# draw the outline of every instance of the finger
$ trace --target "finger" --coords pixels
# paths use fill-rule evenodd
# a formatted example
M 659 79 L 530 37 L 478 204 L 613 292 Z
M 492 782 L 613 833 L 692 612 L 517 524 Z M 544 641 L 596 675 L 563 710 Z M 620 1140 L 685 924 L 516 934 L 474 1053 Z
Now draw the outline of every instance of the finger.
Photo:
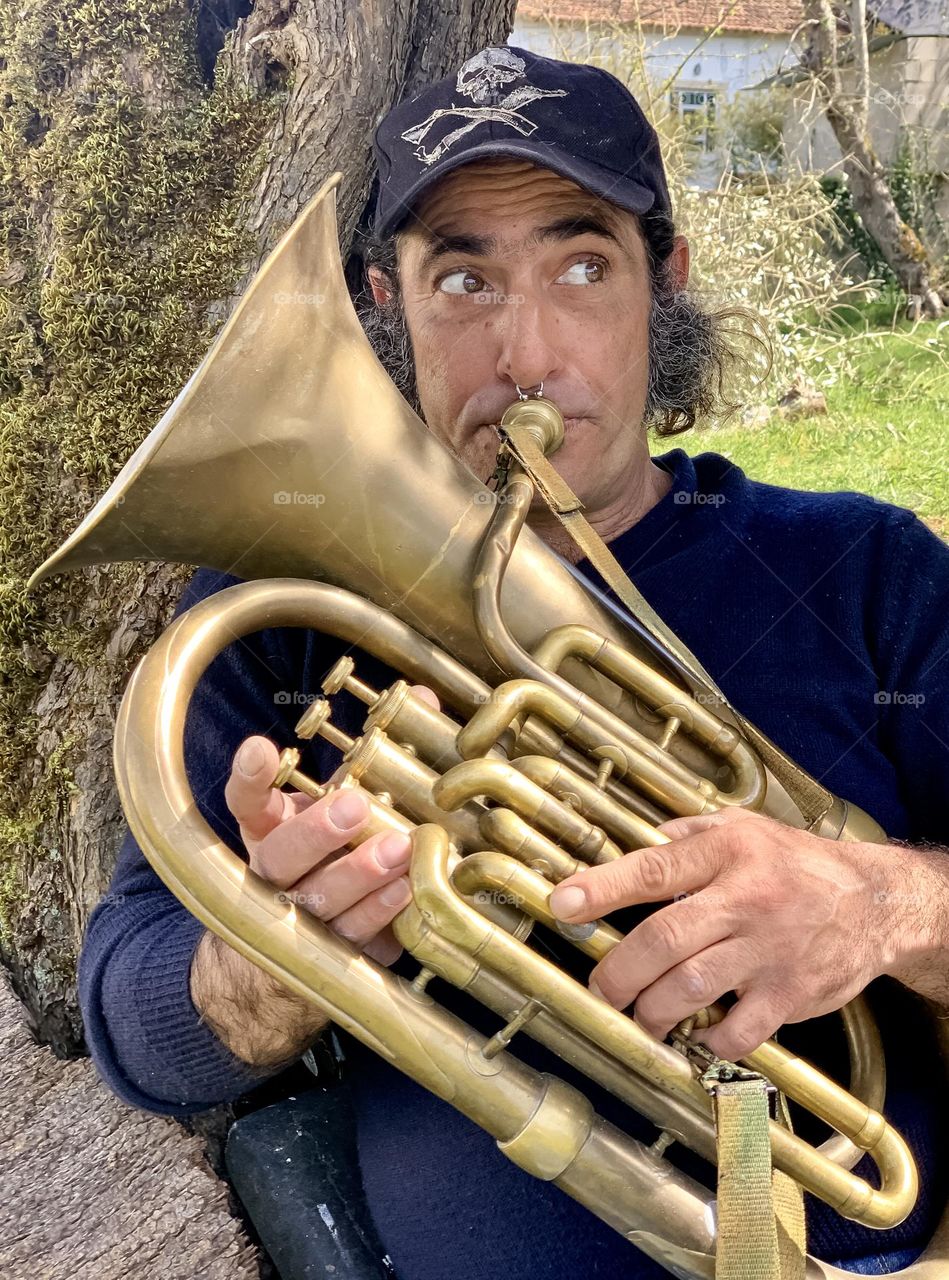
M 396 938 L 391 926 L 387 926 L 373 939 L 364 948 L 365 954 L 379 963 L 388 967 L 395 963 L 402 954 L 403 948 Z
M 284 821 L 288 813 L 285 794 L 272 786 L 279 764 L 279 753 L 276 746 L 265 737 L 253 736 L 244 740 L 235 756 L 225 790 L 225 800 L 231 813 L 238 821 L 245 846 L 261 840 Z
M 411 856 L 411 841 L 407 835 L 397 832 L 383 832 L 371 837 L 346 854 L 317 868 L 300 879 L 292 888 L 293 900 L 303 905 L 320 919 L 329 920 L 338 916 L 380 886 L 396 879 L 408 869 Z
M 407 877 L 402 877 L 374 891 L 331 922 L 332 929 L 359 947 L 366 947 L 395 917 L 411 900 L 411 890 Z
M 731 935 L 734 923 L 717 895 L 710 889 L 689 897 L 684 897 L 655 912 L 623 938 L 593 970 L 591 979 L 605 1000 L 617 1008 L 625 1008 L 662 977 L 681 964 Z
M 731 860 L 727 842 L 728 832 L 718 827 L 688 838 L 630 852 L 608 863 L 588 868 L 561 882 L 550 895 L 549 906 L 558 919 L 574 922 L 592 921 L 622 907 L 674 898 L 677 894 L 693 892 L 708 886 Z
M 440 701 L 436 693 L 428 687 L 423 685 L 414 685 L 410 687 L 410 691 L 417 697 L 435 710 L 440 710 L 441 706 Z
M 251 868 L 281 889 L 287 889 L 296 883 L 329 855 L 355 839 L 366 823 L 369 810 L 365 797 L 352 789 L 340 789 L 329 794 L 275 829 L 257 847 L 251 857 Z
M 635 1017 L 637 1022 L 658 1039 L 664 1039 L 682 1020 L 699 1011 L 749 980 L 749 959 L 746 948 L 739 940 L 729 939 L 709 947 L 678 965 L 644 990 L 635 1002 Z
M 776 991 L 768 990 L 757 991 L 753 990 L 742 996 L 717 1025 L 695 1033 L 695 1037 L 716 1055 L 734 1063 L 745 1057 L 774 1035 L 788 1019 L 786 1002 Z
M 659 825 L 657 829 L 671 840 L 683 839 L 718 826 L 728 825 L 737 822 L 755 821 L 760 815 L 756 815 L 742 808 L 727 807 L 711 813 L 674 818 Z

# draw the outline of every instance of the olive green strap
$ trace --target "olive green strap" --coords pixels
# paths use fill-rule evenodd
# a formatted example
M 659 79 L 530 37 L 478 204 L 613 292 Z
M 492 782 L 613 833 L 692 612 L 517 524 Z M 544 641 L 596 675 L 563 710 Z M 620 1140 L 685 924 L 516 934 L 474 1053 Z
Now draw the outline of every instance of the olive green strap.
M 766 1079 L 757 1074 L 717 1060 L 701 1077 L 712 1098 L 716 1122 L 718 1181 L 715 1280 L 803 1280 L 806 1267 L 806 1245 L 803 1193 L 798 1183 L 772 1166 L 769 1097 L 775 1092 Z M 790 1123 L 784 1099 L 778 1095 L 778 1122 Z

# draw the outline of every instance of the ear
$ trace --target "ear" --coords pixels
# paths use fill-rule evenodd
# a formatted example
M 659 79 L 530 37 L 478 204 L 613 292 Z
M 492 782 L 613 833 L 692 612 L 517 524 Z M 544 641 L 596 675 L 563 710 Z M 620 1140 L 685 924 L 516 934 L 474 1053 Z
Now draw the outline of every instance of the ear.
M 374 301 L 378 306 L 384 306 L 392 299 L 393 291 L 389 278 L 380 267 L 373 265 L 368 268 L 368 277 Z
M 668 268 L 669 278 L 675 292 L 683 291 L 688 283 L 690 264 L 690 249 L 687 239 L 681 235 L 675 235 L 673 247 L 668 259 Z

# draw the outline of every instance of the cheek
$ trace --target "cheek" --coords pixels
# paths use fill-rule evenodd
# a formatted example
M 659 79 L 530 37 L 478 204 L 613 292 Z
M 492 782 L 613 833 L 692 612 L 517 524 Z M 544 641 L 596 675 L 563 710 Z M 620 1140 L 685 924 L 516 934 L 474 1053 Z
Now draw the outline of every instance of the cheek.
M 450 430 L 461 408 L 474 390 L 483 385 L 485 380 L 485 362 L 489 344 L 484 339 L 484 323 L 479 317 L 476 323 L 469 318 L 459 319 L 433 314 L 433 309 L 422 307 L 413 315 L 407 311 L 407 320 L 413 351 L 419 395 L 429 425 L 441 434 Z
M 648 332 L 649 302 L 637 300 L 634 304 L 613 308 L 609 324 L 598 326 L 597 343 L 587 342 L 586 348 L 595 364 L 598 380 L 606 399 L 620 403 L 625 411 L 642 406 L 648 381 Z

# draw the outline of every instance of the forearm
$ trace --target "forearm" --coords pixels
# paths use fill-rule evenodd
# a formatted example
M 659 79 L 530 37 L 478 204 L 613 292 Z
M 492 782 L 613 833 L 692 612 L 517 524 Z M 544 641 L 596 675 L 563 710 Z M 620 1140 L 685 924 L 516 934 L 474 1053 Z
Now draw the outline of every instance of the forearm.
M 897 868 L 893 886 L 888 892 L 888 899 L 892 901 L 895 922 L 892 958 L 886 970 L 889 975 L 936 1004 L 941 1012 L 949 1014 L 949 850 L 935 847 L 923 848 L 905 848 L 905 862 Z
M 190 983 L 192 1000 L 203 1021 L 238 1059 L 259 1070 L 277 1069 L 299 1058 L 327 1025 L 328 1019 L 314 1004 L 298 996 L 230 947 L 209 930 L 199 940 L 191 967 Z

